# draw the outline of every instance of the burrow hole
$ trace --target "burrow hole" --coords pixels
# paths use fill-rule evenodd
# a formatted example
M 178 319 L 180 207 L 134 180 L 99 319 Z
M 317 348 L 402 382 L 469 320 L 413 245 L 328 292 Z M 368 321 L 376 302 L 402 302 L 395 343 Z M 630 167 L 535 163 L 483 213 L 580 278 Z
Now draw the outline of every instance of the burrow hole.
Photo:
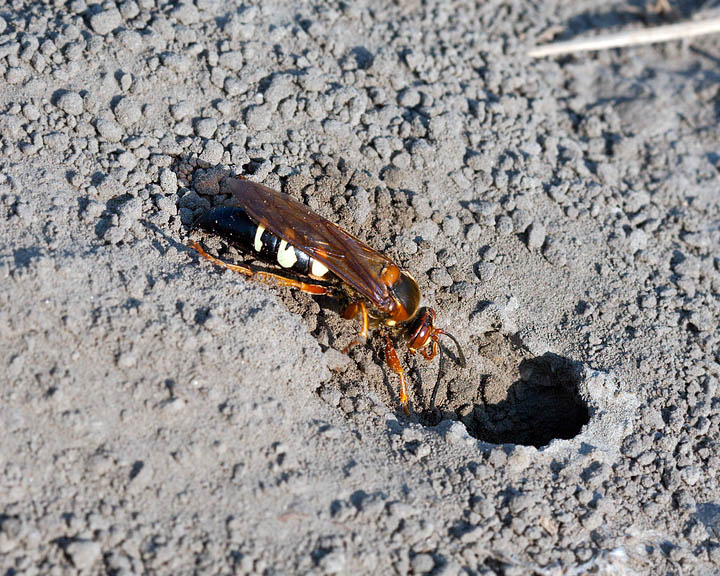
M 529 353 L 519 337 L 504 335 L 498 332 L 486 333 L 480 352 L 480 362 L 472 367 L 472 381 L 457 378 L 449 382 L 445 391 L 445 398 L 439 398 L 435 414 L 425 413 L 424 418 L 429 423 L 437 422 L 439 418 L 460 419 L 473 437 L 486 442 L 498 444 L 517 444 L 541 447 L 556 439 L 570 439 L 576 436 L 589 420 L 588 408 L 577 392 L 583 372 L 579 363 L 551 353 L 535 356 Z

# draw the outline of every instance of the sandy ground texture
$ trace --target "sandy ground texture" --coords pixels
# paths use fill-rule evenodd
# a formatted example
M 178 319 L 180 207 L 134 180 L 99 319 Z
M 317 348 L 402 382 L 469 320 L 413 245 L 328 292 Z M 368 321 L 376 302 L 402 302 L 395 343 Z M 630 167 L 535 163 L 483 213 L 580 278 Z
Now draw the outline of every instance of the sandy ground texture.
M 603 2 L 442 1 L 254 2 L 131 0 L 107 3 L 0 0 L 0 427 L 0 571 L 4 574 L 540 574 L 716 574 L 720 568 L 720 365 L 720 265 L 719 38 L 531 62 L 525 50 L 542 40 L 690 18 L 700 3 L 672 2 L 672 14 L 655 14 L 641 3 Z M 226 175 L 238 173 L 293 195 L 412 271 L 441 325 L 462 342 L 468 366 L 447 361 L 434 414 L 429 402 L 439 365 L 400 354 L 408 369 L 413 412 L 408 418 L 397 407 L 397 378 L 386 368 L 380 339 L 343 354 L 359 327 L 341 318 L 342 303 L 259 284 L 203 261 L 186 244 L 194 238 L 231 261 L 244 255 L 221 239 L 191 231 L 192 220 L 209 207 L 227 202 Z

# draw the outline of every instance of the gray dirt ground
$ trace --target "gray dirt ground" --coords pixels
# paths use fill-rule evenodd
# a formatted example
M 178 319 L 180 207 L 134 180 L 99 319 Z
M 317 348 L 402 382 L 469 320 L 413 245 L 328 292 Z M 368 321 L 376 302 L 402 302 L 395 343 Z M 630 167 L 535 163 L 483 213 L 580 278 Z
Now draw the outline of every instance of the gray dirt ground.
M 100 5 L 83 0 L 30 2 L 0 0 L 0 363 L 4 376 L 0 382 L 0 571 L 4 574 L 506 574 L 716 574 L 720 568 L 720 398 L 720 264 L 720 38 L 531 62 L 524 52 L 542 40 L 690 18 L 700 3 L 672 2 L 673 15 L 652 14 L 642 3 L 604 2 L 438 1 L 321 3 L 130 0 Z M 194 215 L 225 199 L 222 177 L 240 173 L 296 196 L 413 272 L 440 321 L 464 346 L 467 368 L 449 362 L 438 397 L 441 419 L 428 410 L 438 365 L 409 360 L 413 416 L 398 411 L 396 379 L 385 369 L 380 341 L 341 354 L 359 327 L 340 318 L 338 303 L 257 284 L 208 264 L 185 246 L 192 237 L 231 259 L 242 255 L 214 238 L 189 232 Z

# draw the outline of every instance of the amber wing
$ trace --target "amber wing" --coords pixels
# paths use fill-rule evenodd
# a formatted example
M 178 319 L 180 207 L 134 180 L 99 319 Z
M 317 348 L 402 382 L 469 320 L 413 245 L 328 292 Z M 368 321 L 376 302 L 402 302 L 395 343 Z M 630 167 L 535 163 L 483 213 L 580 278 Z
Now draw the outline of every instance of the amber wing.
M 228 181 L 228 185 L 235 199 L 251 218 L 282 239 L 316 259 L 342 280 L 381 309 L 387 308 L 393 302 L 387 287 L 380 278 L 384 266 L 393 263 L 388 257 L 370 247 L 343 229 L 312 211 L 305 205 L 285 194 L 248 180 L 233 178 Z

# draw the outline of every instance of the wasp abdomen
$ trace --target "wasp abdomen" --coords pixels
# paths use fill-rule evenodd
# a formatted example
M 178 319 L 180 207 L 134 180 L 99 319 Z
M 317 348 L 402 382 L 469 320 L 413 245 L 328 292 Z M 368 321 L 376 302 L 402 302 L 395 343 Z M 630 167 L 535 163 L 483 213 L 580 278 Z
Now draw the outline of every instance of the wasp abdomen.
M 259 259 L 271 264 L 319 279 L 324 278 L 329 270 L 321 263 L 299 249 L 291 245 L 252 220 L 241 207 L 223 206 L 214 208 L 205 213 L 196 221 L 196 225 L 206 231 L 217 234 L 245 251 L 254 253 Z

